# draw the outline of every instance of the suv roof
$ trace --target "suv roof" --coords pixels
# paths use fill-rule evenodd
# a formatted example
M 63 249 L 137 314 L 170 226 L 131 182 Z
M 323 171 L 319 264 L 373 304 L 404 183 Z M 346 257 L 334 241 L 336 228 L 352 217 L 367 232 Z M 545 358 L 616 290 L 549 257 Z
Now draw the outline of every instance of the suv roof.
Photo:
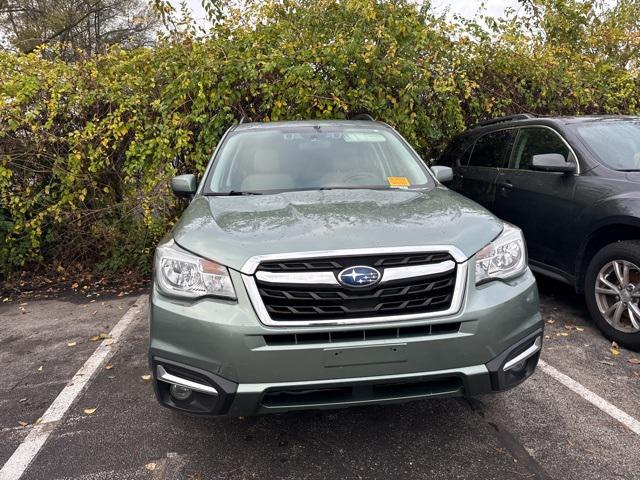
M 475 134 L 511 127 L 533 124 L 540 125 L 563 125 L 590 122 L 597 122 L 619 120 L 636 121 L 640 121 L 640 116 L 612 115 L 596 115 L 574 116 L 537 116 L 526 113 L 500 117 L 481 122 L 467 130 L 462 135 Z
M 351 120 L 335 120 L 330 119 L 326 120 L 306 120 L 284 121 L 262 122 L 255 122 L 243 123 L 236 125 L 233 129 L 237 131 L 251 129 L 272 129 L 285 127 L 289 127 L 293 128 L 309 126 L 330 127 L 370 127 L 374 125 L 378 127 L 391 128 L 386 123 L 374 120 L 365 120 L 361 119 Z

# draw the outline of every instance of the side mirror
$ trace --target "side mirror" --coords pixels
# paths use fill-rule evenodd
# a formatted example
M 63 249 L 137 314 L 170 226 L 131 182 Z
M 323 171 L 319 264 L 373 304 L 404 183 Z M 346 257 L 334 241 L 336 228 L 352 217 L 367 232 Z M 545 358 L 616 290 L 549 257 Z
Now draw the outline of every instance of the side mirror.
M 197 180 L 195 175 L 191 174 L 187 174 L 174 177 L 171 181 L 171 187 L 174 194 L 178 197 L 189 197 L 193 196 L 196 192 L 197 188 Z
M 431 170 L 437 180 L 443 183 L 451 182 L 453 179 L 453 171 L 450 167 L 438 165 L 439 166 L 431 166 Z
M 576 163 L 571 161 L 566 161 L 563 155 L 555 153 L 551 153 L 549 154 L 544 154 L 534 155 L 532 158 L 531 168 L 535 170 L 551 172 L 555 172 L 572 173 L 576 171 Z

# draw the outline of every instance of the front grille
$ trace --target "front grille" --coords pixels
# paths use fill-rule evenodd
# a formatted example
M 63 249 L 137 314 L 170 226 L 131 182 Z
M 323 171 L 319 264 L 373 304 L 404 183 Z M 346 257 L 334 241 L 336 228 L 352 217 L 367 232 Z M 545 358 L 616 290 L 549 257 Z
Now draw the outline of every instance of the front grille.
M 342 386 L 330 386 L 312 385 L 295 388 L 275 388 L 266 391 L 261 401 L 262 405 L 273 408 L 282 407 L 302 407 L 322 404 L 329 405 L 347 404 L 365 401 L 383 401 L 388 399 L 415 398 L 422 398 L 432 396 L 461 394 L 463 387 L 460 377 L 445 377 L 436 379 L 422 378 L 411 380 Z
M 332 331 L 311 333 L 279 334 L 267 335 L 263 336 L 266 344 L 270 346 L 305 345 L 323 343 L 337 343 L 395 339 L 404 339 L 416 337 L 451 334 L 459 331 L 461 322 L 452 322 L 450 323 L 444 323 L 406 327 L 373 329 Z
M 259 270 L 271 272 L 292 272 L 340 270 L 355 265 L 368 265 L 377 268 L 433 264 L 443 262 L 447 260 L 454 260 L 448 252 L 430 252 L 428 253 L 402 254 L 395 254 L 360 256 L 340 257 L 329 259 L 315 259 L 276 261 L 263 262 L 260 266 Z
M 363 288 L 351 288 L 339 285 L 279 284 L 256 279 L 256 285 L 265 308 L 272 320 L 279 321 L 306 321 L 356 319 L 361 318 L 438 312 L 448 310 L 452 302 L 456 280 L 457 267 L 450 271 L 418 277 L 399 279 Z M 446 252 L 343 257 L 324 259 L 306 259 L 302 261 L 282 261 L 262 263 L 257 271 L 294 273 L 300 275 L 306 272 L 330 271 L 337 275 L 343 269 L 357 265 L 365 265 L 374 267 L 384 274 L 385 268 L 390 268 L 440 263 L 453 258 Z

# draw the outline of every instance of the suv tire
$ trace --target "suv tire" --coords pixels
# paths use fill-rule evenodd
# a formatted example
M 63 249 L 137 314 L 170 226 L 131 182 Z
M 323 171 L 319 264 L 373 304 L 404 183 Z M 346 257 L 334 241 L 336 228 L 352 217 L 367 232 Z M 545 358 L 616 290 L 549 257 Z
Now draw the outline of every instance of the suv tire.
M 640 241 L 622 241 L 605 246 L 593 257 L 587 269 L 585 280 L 585 294 L 587 307 L 597 326 L 607 338 L 616 342 L 620 345 L 636 351 L 640 350 L 640 330 L 636 330 L 630 318 L 633 314 L 636 325 L 640 325 Z

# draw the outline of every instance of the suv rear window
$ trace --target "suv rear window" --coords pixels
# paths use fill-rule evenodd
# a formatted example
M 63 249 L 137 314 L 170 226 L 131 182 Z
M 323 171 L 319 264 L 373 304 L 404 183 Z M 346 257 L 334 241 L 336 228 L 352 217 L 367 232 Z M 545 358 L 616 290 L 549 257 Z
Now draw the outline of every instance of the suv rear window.
M 474 145 L 469 162 L 468 166 L 477 166 L 498 168 L 505 167 L 508 161 L 515 138 L 515 130 L 509 129 L 489 133 L 479 138 Z

